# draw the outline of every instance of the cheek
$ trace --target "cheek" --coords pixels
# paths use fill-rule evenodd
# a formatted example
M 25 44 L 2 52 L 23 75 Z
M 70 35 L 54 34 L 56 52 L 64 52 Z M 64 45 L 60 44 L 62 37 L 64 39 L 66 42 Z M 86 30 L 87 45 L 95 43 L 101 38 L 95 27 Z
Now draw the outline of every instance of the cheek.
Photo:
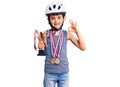
M 55 23 L 54 22 L 54 20 L 50 20 L 51 24 Z
M 59 21 L 61 22 L 61 24 L 65 21 L 63 20 Z

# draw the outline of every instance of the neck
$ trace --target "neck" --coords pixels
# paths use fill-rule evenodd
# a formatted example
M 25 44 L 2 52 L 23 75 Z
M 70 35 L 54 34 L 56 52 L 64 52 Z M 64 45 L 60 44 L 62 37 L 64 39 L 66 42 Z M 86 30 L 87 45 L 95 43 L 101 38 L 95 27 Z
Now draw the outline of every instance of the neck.
M 62 29 L 63 28 L 56 29 L 58 28 L 53 28 L 50 30 L 54 31 L 58 31 Z
M 55 35 L 59 35 L 60 30 L 54 31 L 56 30 L 52 30 L 54 34 Z

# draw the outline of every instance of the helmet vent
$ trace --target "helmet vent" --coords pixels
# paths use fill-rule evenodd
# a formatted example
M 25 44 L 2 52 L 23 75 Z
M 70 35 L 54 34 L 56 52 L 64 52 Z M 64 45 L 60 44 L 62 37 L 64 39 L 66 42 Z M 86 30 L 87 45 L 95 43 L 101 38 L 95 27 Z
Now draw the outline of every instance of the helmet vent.
M 62 8 L 60 7 L 62 6 L 58 6 L 58 9 Z
M 50 10 L 52 10 L 50 6 L 49 9 Z
M 54 10 L 56 7 L 56 5 L 53 5 Z

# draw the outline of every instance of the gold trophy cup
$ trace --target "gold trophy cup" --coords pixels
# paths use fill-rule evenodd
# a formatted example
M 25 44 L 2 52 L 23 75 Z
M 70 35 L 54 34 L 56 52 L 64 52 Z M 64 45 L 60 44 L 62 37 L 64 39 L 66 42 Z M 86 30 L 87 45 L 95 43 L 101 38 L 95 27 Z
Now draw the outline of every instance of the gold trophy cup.
M 46 55 L 45 52 L 45 47 L 44 48 L 40 48 L 38 51 L 38 54 L 36 55 L 41 56 L 45 56 Z M 45 45 L 45 37 L 43 33 L 41 32 L 40 31 L 40 36 L 39 41 L 43 41 L 44 45 Z
M 46 46 L 45 41 L 46 38 L 45 33 L 39 32 L 36 30 L 35 29 L 35 34 L 36 34 L 34 38 L 38 37 L 37 38 L 38 40 L 44 42 L 42 43 Z M 45 56 L 46 55 L 45 48 L 45 47 L 43 48 L 39 48 L 37 56 Z M 36 40 L 35 39 L 35 41 L 36 41 Z

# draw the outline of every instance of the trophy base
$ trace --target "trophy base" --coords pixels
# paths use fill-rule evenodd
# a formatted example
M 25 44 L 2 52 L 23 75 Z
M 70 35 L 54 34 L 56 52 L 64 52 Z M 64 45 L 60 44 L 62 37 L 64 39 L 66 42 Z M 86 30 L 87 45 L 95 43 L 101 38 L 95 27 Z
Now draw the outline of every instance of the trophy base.
M 45 56 L 46 55 L 45 50 L 38 50 L 38 52 L 37 56 Z

